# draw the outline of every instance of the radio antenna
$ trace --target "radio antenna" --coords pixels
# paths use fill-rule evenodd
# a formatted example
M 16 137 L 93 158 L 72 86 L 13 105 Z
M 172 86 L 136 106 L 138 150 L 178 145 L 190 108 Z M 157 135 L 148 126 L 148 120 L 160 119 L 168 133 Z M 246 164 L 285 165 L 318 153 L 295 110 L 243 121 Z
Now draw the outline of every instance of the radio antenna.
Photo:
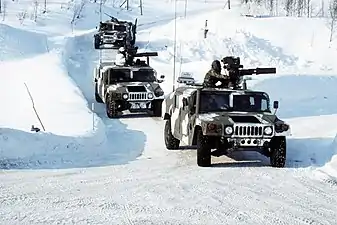
M 173 62 L 173 92 L 175 89 L 175 85 L 176 69 L 176 36 L 177 36 L 176 32 L 177 20 L 176 22 L 177 18 L 177 0 L 175 0 L 174 3 L 174 45 Z

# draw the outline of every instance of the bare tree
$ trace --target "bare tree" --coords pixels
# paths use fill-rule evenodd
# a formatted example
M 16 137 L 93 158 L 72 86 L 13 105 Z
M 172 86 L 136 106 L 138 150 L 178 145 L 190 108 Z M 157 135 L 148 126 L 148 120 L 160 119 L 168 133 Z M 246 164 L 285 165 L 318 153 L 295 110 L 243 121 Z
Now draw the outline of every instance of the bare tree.
M 329 42 L 332 42 L 333 36 L 334 30 L 335 32 L 335 27 L 337 19 L 337 0 L 332 0 L 330 3 L 329 7 L 330 21 L 330 38 Z
M 73 16 L 71 22 L 72 28 L 73 26 L 76 21 L 76 20 L 80 19 L 82 12 L 87 2 L 87 0 L 81 0 L 82 1 L 78 4 L 75 4 L 73 10 Z
M 2 21 L 4 21 L 6 17 L 7 13 L 7 4 L 8 4 L 7 0 L 2 0 L 0 4 L 1 4 L 2 14 Z
M 269 6 L 270 16 L 273 16 L 274 8 L 274 0 L 269 0 Z
M 47 0 L 44 0 L 44 9 L 42 13 L 46 13 L 47 11 Z
M 311 17 L 312 9 L 312 4 L 311 0 L 307 0 L 306 6 L 307 8 L 307 16 L 308 18 Z
M 300 17 L 303 15 L 304 7 L 305 9 L 304 4 L 305 4 L 304 0 L 297 0 L 297 16 Z
M 296 0 L 286 0 L 285 3 L 286 16 L 292 16 L 293 14 L 294 7 L 296 3 Z
M 33 12 L 34 22 L 38 21 L 37 20 L 38 10 L 39 3 L 38 0 L 33 0 L 33 7 L 34 11 Z
M 17 15 L 17 16 L 19 20 L 21 25 L 22 25 L 24 21 L 27 17 L 27 10 L 26 8 L 23 12 L 19 12 Z

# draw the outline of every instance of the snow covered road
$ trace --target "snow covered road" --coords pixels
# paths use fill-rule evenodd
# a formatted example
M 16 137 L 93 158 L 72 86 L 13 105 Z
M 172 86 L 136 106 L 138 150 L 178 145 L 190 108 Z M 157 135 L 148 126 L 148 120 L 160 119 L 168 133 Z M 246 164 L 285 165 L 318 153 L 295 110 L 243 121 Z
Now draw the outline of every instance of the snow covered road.
M 157 158 L 142 158 L 131 164 L 120 166 L 88 169 L 59 171 L 3 172 L 1 177 L 0 214 L 3 224 L 52 224 L 56 223 L 77 224 L 250 224 L 335 224 L 335 206 L 337 202 L 336 195 L 328 194 L 337 192 L 337 186 L 331 186 L 326 183 L 313 180 L 308 172 L 302 172 L 296 169 L 275 170 L 267 167 L 258 167 L 247 164 L 239 167 L 225 165 L 208 169 L 201 169 L 193 165 L 177 165 L 166 158 L 166 162 Z
M 98 4 L 89 3 L 83 12 L 84 16 L 71 31 L 69 25 L 72 13 L 60 8 L 58 4 L 50 8 L 50 13 L 36 24 L 13 27 L 0 24 L 0 31 L 6 30 L 6 35 L 0 34 L 0 70 L 4 71 L 0 85 L 0 99 L 4 107 L 0 113 L 0 224 L 8 225 L 17 224 L 192 224 L 298 225 L 337 225 L 337 138 L 337 116 L 336 103 L 337 68 L 334 63 L 337 53 L 335 48 L 327 48 L 320 42 L 308 38 L 312 33 L 312 23 L 320 32 L 314 38 L 326 35 L 324 21 L 312 21 L 293 18 L 273 18 L 257 20 L 239 17 L 235 8 L 240 4 L 233 4 L 233 10 L 215 10 L 216 5 L 223 9 L 223 3 L 215 0 L 208 4 L 201 0 L 190 1 L 187 20 L 178 19 L 179 58 L 182 58 L 182 70 L 194 72 L 197 80 L 202 79 L 212 59 L 230 54 L 241 56 L 245 67 L 276 65 L 279 73 L 275 76 L 262 76 L 251 83 L 256 88 L 267 91 L 274 100 L 280 100 L 279 116 L 286 119 L 292 127 L 293 135 L 288 141 L 286 168 L 270 168 L 268 159 L 256 153 L 235 153 L 230 157 L 213 158 L 214 167 L 208 168 L 197 167 L 195 150 L 184 147 L 176 151 L 170 151 L 165 148 L 163 137 L 164 122 L 157 118 L 134 115 L 128 115 L 120 119 L 108 119 L 105 112 L 105 105 L 94 102 L 93 69 L 98 61 L 99 52 L 93 49 L 92 29 L 97 23 Z M 142 25 L 136 38 L 141 50 L 158 51 L 160 55 L 151 62 L 160 74 L 166 74 L 164 90 L 171 90 L 173 41 L 172 3 L 150 1 L 145 3 L 144 17 L 139 18 Z M 38 124 L 25 89 L 21 87 L 24 80 L 28 83 L 47 129 L 45 133 L 33 133 L 29 131 L 31 124 Z M 112 2 L 107 1 L 104 10 L 134 20 L 135 11 L 128 12 L 111 8 Z M 205 19 L 209 20 L 210 33 L 207 40 L 202 38 L 202 29 Z M 23 39 L 32 41 L 30 46 L 20 46 Z M 179 2 L 179 15 L 183 15 L 183 2 Z M 281 23 L 288 23 L 281 32 L 279 28 Z M 295 40 L 293 44 L 287 38 L 291 34 Z M 295 28 L 301 31 L 299 36 L 293 32 Z M 228 22 L 224 25 L 216 23 L 220 20 Z M 103 57 L 114 57 L 108 52 Z M 192 35 L 184 35 L 187 29 Z M 91 112 L 92 102 L 95 107 Z

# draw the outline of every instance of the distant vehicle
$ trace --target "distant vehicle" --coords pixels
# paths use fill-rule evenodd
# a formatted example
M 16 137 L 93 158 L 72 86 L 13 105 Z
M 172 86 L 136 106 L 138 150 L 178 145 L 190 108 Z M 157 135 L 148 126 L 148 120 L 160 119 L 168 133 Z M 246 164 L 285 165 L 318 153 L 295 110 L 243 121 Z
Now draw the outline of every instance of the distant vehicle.
M 191 73 L 187 72 L 182 72 L 178 78 L 177 79 L 177 83 L 182 84 L 193 84 L 195 83 L 195 79 L 193 77 Z
M 124 21 L 120 21 L 114 17 L 110 16 L 111 19 L 100 23 L 98 28 L 98 32 L 94 36 L 94 49 L 98 49 L 110 48 L 117 49 L 124 46 L 134 47 L 136 41 L 136 37 L 137 19 L 136 19 L 134 25 L 132 22 Z M 112 45 L 112 47 L 107 47 L 104 45 Z
M 114 62 L 105 62 L 99 64 L 96 68 L 94 72 L 95 98 L 97 102 L 106 104 L 106 113 L 109 118 L 116 118 L 121 111 L 128 110 L 131 112 L 152 111 L 153 115 L 159 117 L 161 116 L 161 108 L 164 97 L 164 93 L 160 85 L 164 80 L 165 76 L 163 75 L 158 78 L 156 70 L 149 65 L 149 56 L 158 56 L 157 52 L 135 53 L 134 51 L 130 53 L 129 58 L 123 66 L 119 65 Z M 133 60 L 133 58 L 147 57 L 147 62 L 140 60 L 141 59 Z
M 200 166 L 211 166 L 211 156 L 217 156 L 226 155 L 231 151 L 256 151 L 270 158 L 271 167 L 284 167 L 286 159 L 286 136 L 290 135 L 290 126 L 276 116 L 270 109 L 270 99 L 267 93 L 259 91 L 249 90 L 246 85 L 238 86 L 240 82 L 234 82 L 234 74 L 231 81 L 237 85 L 232 88 L 227 88 L 205 87 L 201 84 L 196 84 L 179 87 L 174 91 L 165 97 L 162 107 L 162 117 L 166 122 L 164 130 L 164 134 L 165 144 L 167 149 L 178 149 L 181 142 L 190 146 L 197 145 L 197 164 Z M 236 79 L 241 80 L 241 75 L 250 75 L 260 70 L 251 69 L 239 71 L 240 67 L 236 67 L 237 76 Z M 262 73 L 273 72 L 275 68 L 266 68 Z M 275 110 L 278 108 L 278 101 L 274 101 L 273 106 Z

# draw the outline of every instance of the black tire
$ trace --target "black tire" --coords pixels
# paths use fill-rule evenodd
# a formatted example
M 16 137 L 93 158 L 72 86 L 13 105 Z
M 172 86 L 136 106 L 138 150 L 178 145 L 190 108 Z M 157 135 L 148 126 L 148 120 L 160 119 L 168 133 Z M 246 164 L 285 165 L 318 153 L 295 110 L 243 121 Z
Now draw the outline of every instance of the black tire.
M 153 100 L 152 103 L 152 107 L 153 115 L 156 117 L 161 117 L 162 109 L 162 102 L 164 101 L 160 100 Z
M 95 86 L 95 98 L 96 102 L 101 103 L 103 103 L 103 101 L 99 95 L 98 92 L 97 83 Z
M 207 167 L 211 166 L 211 148 L 208 137 L 203 135 L 202 130 L 198 129 L 197 132 L 197 165 L 201 167 Z
M 100 37 L 97 35 L 95 35 L 94 38 L 94 48 L 96 49 L 100 49 Z
M 270 161 L 271 166 L 274 167 L 282 168 L 285 166 L 286 158 L 286 139 L 284 136 L 280 136 L 278 137 L 274 137 L 271 142 L 271 146 Z
M 118 113 L 117 109 L 117 105 L 115 101 L 110 97 L 110 95 L 107 96 L 106 107 L 106 111 L 108 118 L 116 118 Z
M 171 122 L 169 118 L 168 120 L 166 120 L 164 131 L 164 139 L 166 147 L 169 150 L 174 150 L 179 148 L 180 141 L 174 137 L 171 131 Z

